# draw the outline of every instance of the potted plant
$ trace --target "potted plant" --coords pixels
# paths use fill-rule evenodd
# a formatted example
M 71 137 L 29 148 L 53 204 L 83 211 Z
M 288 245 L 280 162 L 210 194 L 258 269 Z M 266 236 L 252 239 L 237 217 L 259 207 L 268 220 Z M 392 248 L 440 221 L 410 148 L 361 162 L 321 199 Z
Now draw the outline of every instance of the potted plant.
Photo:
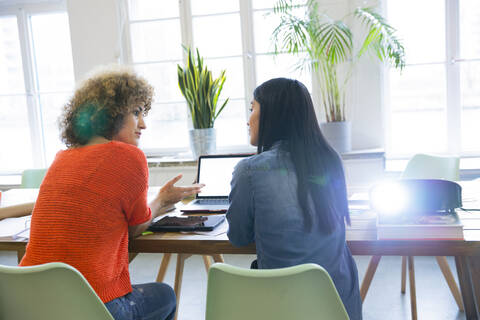
M 216 149 L 216 135 L 214 127 L 214 123 L 217 118 L 228 102 L 228 97 L 225 101 L 218 109 L 217 106 L 219 97 L 226 79 L 224 70 L 220 71 L 220 76 L 216 79 L 212 79 L 212 74 L 204 64 L 197 48 L 196 51 L 196 62 L 191 49 L 189 49 L 187 63 L 184 69 L 178 64 L 178 83 L 181 91 L 186 100 L 194 128 L 190 130 L 190 144 L 193 155 L 196 159 L 199 155 L 215 153 Z
M 352 75 L 355 65 L 366 52 L 370 52 L 381 61 L 386 61 L 396 68 L 402 69 L 405 65 L 404 48 L 401 42 L 395 35 L 395 29 L 389 25 L 383 17 L 372 8 L 357 8 L 343 20 L 358 21 L 363 30 L 359 30 L 360 44 L 358 48 L 354 47 L 354 35 L 351 28 L 342 20 L 334 20 L 325 14 L 320 12 L 316 0 L 309 0 L 303 5 L 294 4 L 294 0 L 279 0 L 275 5 L 274 14 L 279 15 L 280 22 L 273 32 L 272 37 L 275 54 L 285 52 L 301 56 L 296 67 L 301 69 L 308 68 L 318 77 L 320 86 L 321 100 L 326 121 L 320 124 L 323 133 L 337 151 L 343 153 L 351 150 L 350 122 L 346 118 L 345 100 L 347 84 Z

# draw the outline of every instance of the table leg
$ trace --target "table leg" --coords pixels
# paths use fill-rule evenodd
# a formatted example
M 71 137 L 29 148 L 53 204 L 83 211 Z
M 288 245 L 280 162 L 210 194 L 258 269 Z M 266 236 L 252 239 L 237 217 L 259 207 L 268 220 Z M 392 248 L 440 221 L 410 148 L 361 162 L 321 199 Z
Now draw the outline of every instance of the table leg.
M 473 296 L 473 291 L 472 282 L 470 276 L 470 272 L 467 257 L 463 256 L 456 256 L 455 259 L 456 267 L 459 280 L 460 288 L 463 300 L 465 313 L 467 320 L 474 320 L 478 319 L 477 309 L 475 304 L 475 300 Z
M 473 289 L 474 294 L 473 298 L 476 305 L 477 316 L 479 315 L 480 311 L 480 256 L 471 256 L 466 259 L 469 261 L 469 265 L 468 263 Z
M 414 265 L 414 257 L 409 255 L 407 259 L 408 263 L 409 282 L 410 290 L 411 310 L 412 320 L 417 320 L 417 315 L 416 294 L 415 278 Z
M 177 307 L 176 314 L 174 319 L 176 320 L 177 319 L 179 310 L 180 302 L 181 287 L 183 276 L 184 264 L 185 260 L 191 256 L 191 254 L 179 254 L 181 253 L 177 254 L 177 260 L 175 278 L 174 289 L 175 295 L 176 293 Z
M 138 254 L 139 253 L 129 253 L 129 263 L 131 263 Z
M 462 312 L 464 311 L 463 306 L 462 298 L 455 280 L 451 271 L 448 264 L 447 260 L 445 256 L 436 256 L 436 259 L 439 266 L 449 287 L 452 294 L 457 304 L 460 311 Z
M 372 257 L 367 268 L 366 272 L 361 285 L 360 292 L 362 302 L 363 302 L 365 298 L 372 280 L 379 263 L 381 256 L 372 256 Z
M 158 274 L 157 275 L 156 282 L 163 282 L 168 266 L 171 257 L 171 253 L 164 253 L 162 259 Z
M 21 260 L 25 254 L 26 250 L 25 248 L 21 248 L 23 249 L 18 249 L 17 252 L 17 258 L 19 264 Z
M 224 263 L 223 255 L 221 254 L 213 254 L 212 257 L 214 261 L 214 262 L 219 263 Z
M 402 256 L 401 263 L 401 292 L 403 295 L 406 291 L 406 264 L 407 258 L 406 256 Z
M 208 273 L 208 271 L 212 263 L 210 259 L 210 256 L 206 255 L 203 255 L 202 257 L 204 262 L 207 273 Z

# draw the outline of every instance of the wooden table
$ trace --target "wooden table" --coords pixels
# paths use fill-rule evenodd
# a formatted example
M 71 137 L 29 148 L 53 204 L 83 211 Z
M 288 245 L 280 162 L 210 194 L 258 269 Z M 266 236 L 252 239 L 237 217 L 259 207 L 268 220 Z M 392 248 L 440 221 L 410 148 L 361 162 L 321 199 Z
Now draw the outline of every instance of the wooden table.
M 466 221 L 465 226 L 465 240 L 444 240 L 440 241 L 434 240 L 417 241 L 405 240 L 385 240 L 347 241 L 353 255 L 376 255 L 385 256 L 389 255 L 400 256 L 454 256 L 467 319 L 479 319 L 480 293 L 480 229 L 467 229 L 471 226 L 478 227 L 477 222 L 471 224 Z M 217 236 L 189 235 L 174 233 L 159 233 L 139 237 L 130 243 L 129 249 L 130 253 L 177 253 L 181 255 L 247 254 L 255 254 L 255 246 L 235 247 L 229 242 L 225 234 Z M 24 241 L 2 240 L 0 244 L 0 250 L 8 250 L 17 251 L 19 257 L 23 256 L 26 244 Z M 181 286 L 181 275 L 179 281 L 175 286 Z M 177 270 L 183 266 L 177 264 Z
M 466 219 L 462 219 L 464 226 L 464 240 L 375 240 L 347 241 L 353 255 L 384 256 L 454 256 L 467 319 L 480 319 L 480 212 L 472 215 Z M 138 237 L 130 243 L 129 250 L 132 254 L 141 253 L 177 253 L 181 256 L 192 255 L 241 254 L 255 254 L 255 246 L 235 247 L 228 241 L 226 234 L 212 236 L 172 233 L 157 233 Z M 11 240 L 0 240 L 0 250 L 10 250 L 17 251 L 19 256 L 23 255 L 27 243 Z M 177 271 L 179 267 L 177 263 Z
M 478 228 L 479 222 L 470 223 L 466 220 L 465 225 L 465 240 L 426 240 L 422 241 L 400 240 L 385 240 L 347 241 L 353 255 L 406 256 L 454 256 L 467 319 L 479 319 L 480 293 L 480 229 L 468 229 L 472 227 Z M 211 237 L 196 235 L 187 235 L 171 233 L 160 233 L 140 237 L 134 240 L 130 245 L 129 251 L 136 253 L 169 253 L 209 255 L 214 254 L 255 254 L 255 246 L 237 247 L 232 246 L 225 235 Z

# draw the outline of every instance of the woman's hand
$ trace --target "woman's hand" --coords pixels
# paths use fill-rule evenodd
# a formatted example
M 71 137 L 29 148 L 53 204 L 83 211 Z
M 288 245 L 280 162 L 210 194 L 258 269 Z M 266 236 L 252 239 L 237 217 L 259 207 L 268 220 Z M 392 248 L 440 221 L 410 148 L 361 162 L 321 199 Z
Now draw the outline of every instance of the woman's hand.
M 194 184 L 188 187 L 177 187 L 173 185 L 182 178 L 181 174 L 166 182 L 161 188 L 159 192 L 153 201 L 149 205 L 151 209 L 152 213 L 152 218 L 148 221 L 142 224 L 129 227 L 129 237 L 133 238 L 139 235 L 148 228 L 154 218 L 164 213 L 176 203 L 181 200 L 189 196 L 199 193 L 204 184 Z
M 176 187 L 174 184 L 182 178 L 182 174 L 179 175 L 170 180 L 163 185 L 154 201 L 150 205 L 152 211 L 159 214 L 163 212 L 179 201 L 185 198 L 199 193 L 204 184 L 194 184 L 190 186 L 186 187 Z

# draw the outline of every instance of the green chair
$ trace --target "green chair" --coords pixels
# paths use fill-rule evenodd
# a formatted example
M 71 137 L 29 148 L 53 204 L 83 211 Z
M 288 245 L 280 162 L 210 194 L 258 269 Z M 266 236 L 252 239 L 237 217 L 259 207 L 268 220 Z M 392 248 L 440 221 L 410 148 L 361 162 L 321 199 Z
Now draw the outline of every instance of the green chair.
M 453 181 L 459 181 L 459 164 L 460 160 L 459 157 L 436 156 L 424 154 L 415 154 L 409 161 L 401 177 L 403 179 L 441 179 Z
M 113 318 L 85 278 L 74 268 L 66 264 L 56 262 L 36 266 L 26 267 L 0 266 L 0 319 L 45 320 L 113 320 Z
M 272 320 L 313 319 L 344 320 L 349 318 L 335 287 L 328 273 L 321 267 L 315 264 L 305 264 L 286 268 L 257 270 L 240 268 L 221 263 L 211 265 L 208 275 L 206 314 L 206 320 Z
M 409 161 L 401 176 L 402 179 L 441 179 L 455 181 L 459 181 L 459 157 L 449 156 L 438 156 L 423 154 L 415 154 Z M 406 269 L 408 260 L 409 274 L 410 294 L 412 318 L 416 320 L 417 316 L 415 278 L 414 267 L 414 260 L 412 256 L 406 257 L 402 257 L 401 286 L 401 292 L 405 294 L 406 282 Z M 459 290 L 447 261 L 445 257 L 436 257 L 436 259 L 458 306 L 460 311 L 464 311 L 462 298 Z M 372 256 L 361 286 L 361 293 L 362 301 L 364 300 L 376 269 L 380 260 L 381 256 Z
M 43 168 L 44 169 L 30 169 L 24 170 L 22 174 L 21 185 L 22 188 L 39 188 L 46 173 L 47 169 Z

